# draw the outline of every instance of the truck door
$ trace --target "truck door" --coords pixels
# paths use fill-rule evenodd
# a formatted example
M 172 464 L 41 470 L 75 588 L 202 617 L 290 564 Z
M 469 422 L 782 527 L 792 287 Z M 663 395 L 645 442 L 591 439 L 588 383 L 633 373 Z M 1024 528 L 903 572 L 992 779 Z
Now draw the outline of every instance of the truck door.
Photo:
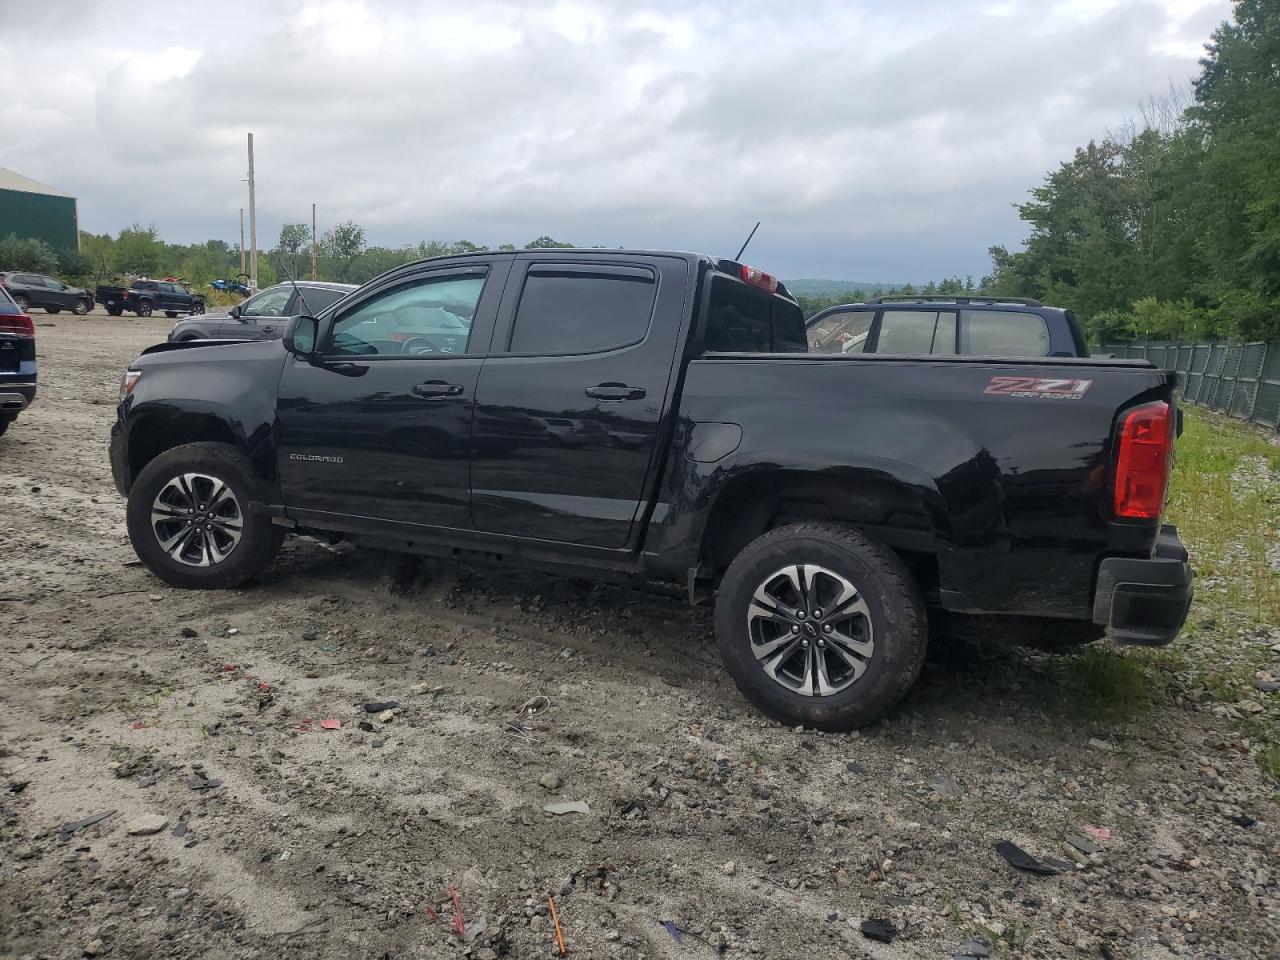
M 473 518 L 477 529 L 514 536 L 617 549 L 630 546 L 636 518 L 649 495 L 659 451 L 657 439 L 680 334 L 688 266 L 682 259 L 661 257 L 560 263 L 550 253 L 544 258 L 520 260 L 513 271 L 490 352 L 477 385 L 471 472 Z
M 346 300 L 321 327 L 322 358 L 306 360 L 290 355 L 284 363 L 277 403 L 277 456 L 284 503 L 291 517 L 321 521 L 340 529 L 404 528 L 413 525 L 470 529 L 468 458 L 475 387 L 511 260 L 507 257 L 469 258 L 451 265 L 430 265 L 415 273 L 401 273 Z

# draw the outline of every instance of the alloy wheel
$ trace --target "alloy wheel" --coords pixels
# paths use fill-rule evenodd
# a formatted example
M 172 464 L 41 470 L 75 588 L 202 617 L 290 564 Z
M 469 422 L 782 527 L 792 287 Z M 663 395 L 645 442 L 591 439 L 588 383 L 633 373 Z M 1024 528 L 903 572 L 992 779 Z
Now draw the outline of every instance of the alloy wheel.
M 752 653 L 768 677 L 795 694 L 814 697 L 831 696 L 848 688 L 864 674 L 876 648 L 870 610 L 856 587 L 845 577 L 823 566 L 799 563 L 782 568 L 765 578 L 755 591 L 746 616 Z
M 244 527 L 244 517 L 241 506 L 230 487 L 218 478 L 202 473 L 184 473 L 171 478 L 162 488 L 153 502 L 151 513 L 152 530 L 161 548 L 171 559 L 189 566 L 208 567 L 224 561 L 240 542 Z

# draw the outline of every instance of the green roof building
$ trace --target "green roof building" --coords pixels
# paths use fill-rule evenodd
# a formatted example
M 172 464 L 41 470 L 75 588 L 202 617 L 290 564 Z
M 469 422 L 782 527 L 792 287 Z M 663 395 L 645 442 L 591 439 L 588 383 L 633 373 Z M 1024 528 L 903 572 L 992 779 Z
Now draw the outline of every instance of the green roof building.
M 21 238 L 35 237 L 44 240 L 60 254 L 78 252 L 79 244 L 77 201 L 73 196 L 0 166 L 0 237 L 15 234 Z

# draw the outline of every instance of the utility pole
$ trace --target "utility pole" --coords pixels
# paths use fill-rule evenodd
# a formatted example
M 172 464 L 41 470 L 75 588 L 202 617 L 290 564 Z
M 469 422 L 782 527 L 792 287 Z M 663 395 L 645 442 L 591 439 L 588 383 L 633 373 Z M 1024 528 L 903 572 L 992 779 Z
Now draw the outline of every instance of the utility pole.
M 244 208 L 240 208 L 240 239 L 239 244 L 240 266 L 240 274 L 245 274 L 246 260 L 245 261 L 246 254 L 244 240 Z
M 317 280 L 317 248 L 316 225 L 316 204 L 312 203 L 312 227 L 311 272 L 311 278 L 313 281 Z
M 248 158 L 249 168 L 248 172 L 250 224 L 250 278 L 249 285 L 251 289 L 256 291 L 258 286 L 258 273 L 257 260 L 258 250 L 256 240 L 256 210 L 253 141 L 253 134 L 248 132 Z

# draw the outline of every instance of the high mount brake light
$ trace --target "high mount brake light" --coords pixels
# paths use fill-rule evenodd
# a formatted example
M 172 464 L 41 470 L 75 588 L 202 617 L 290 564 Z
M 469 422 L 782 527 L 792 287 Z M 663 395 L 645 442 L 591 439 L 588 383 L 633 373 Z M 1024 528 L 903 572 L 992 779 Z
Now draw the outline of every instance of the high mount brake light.
M 1174 435 L 1172 409 L 1165 401 L 1156 401 L 1139 406 L 1125 413 L 1119 428 L 1113 497 L 1114 515 L 1119 518 L 1142 519 L 1157 519 L 1162 512 L 1171 462 Z
M 756 268 L 746 265 L 741 265 L 740 274 L 742 281 L 761 288 L 772 294 L 777 292 L 779 281 L 774 277 Z
M 15 315 L 0 315 L 0 334 L 6 334 L 26 338 L 34 338 L 34 324 L 31 318 L 23 313 Z

